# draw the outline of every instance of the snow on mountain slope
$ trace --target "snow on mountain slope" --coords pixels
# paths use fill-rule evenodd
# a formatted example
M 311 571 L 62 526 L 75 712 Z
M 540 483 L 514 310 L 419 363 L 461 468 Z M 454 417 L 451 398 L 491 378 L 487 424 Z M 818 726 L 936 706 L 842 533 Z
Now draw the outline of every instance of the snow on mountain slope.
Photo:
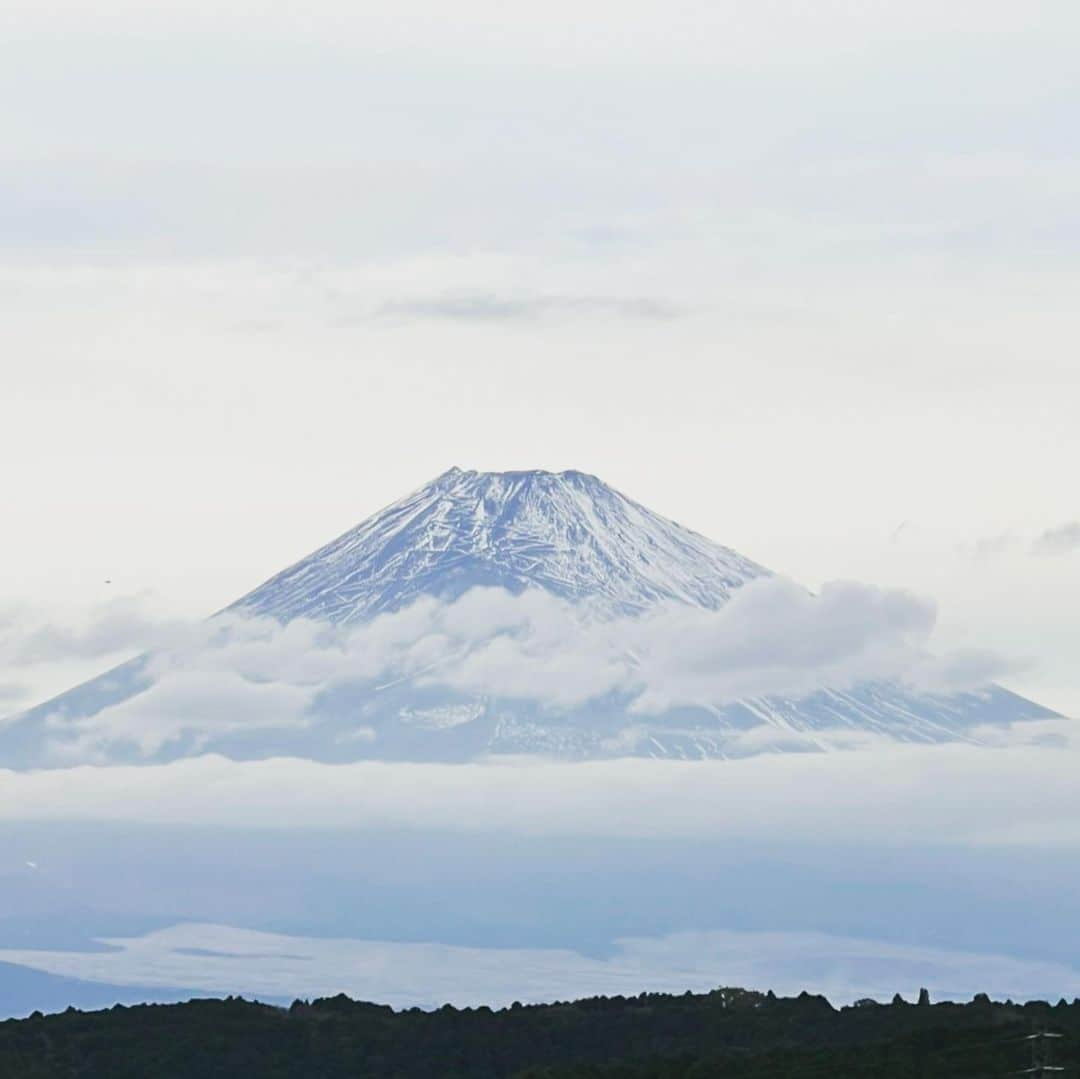
M 586 600 L 612 614 L 636 614 L 665 599 L 716 610 L 744 582 L 769 572 L 744 557 L 655 514 L 590 475 L 575 471 L 483 473 L 454 468 L 279 574 L 234 604 L 230 610 L 275 617 L 282 621 L 305 617 L 352 624 L 386 611 L 399 610 L 423 594 L 452 600 L 475 585 L 501 586 L 515 593 L 536 586 L 571 601 Z
M 765 568 L 648 510 L 591 476 L 578 472 L 477 473 L 452 469 L 266 582 L 222 612 L 214 627 L 236 619 L 283 634 L 308 625 L 279 656 L 283 670 L 253 669 L 251 649 L 203 656 L 204 666 L 194 669 L 166 655 L 140 657 L 0 725 L 0 767 L 50 766 L 85 759 L 116 761 L 165 760 L 209 751 L 247 760 L 286 754 L 320 759 L 470 760 L 489 754 L 540 754 L 575 759 L 626 755 L 687 758 L 740 756 L 767 751 L 829 748 L 837 731 L 917 742 L 978 741 L 978 727 L 1051 717 L 1055 714 L 996 685 L 965 693 L 922 693 L 886 680 L 816 690 L 799 697 L 769 697 L 671 707 L 659 714 L 642 714 L 622 684 L 566 707 L 554 707 L 559 673 L 539 676 L 543 694 L 502 696 L 446 681 L 437 684 L 415 665 L 401 677 L 378 677 L 362 649 L 341 668 L 340 633 L 361 630 L 389 612 L 414 611 L 425 596 L 452 602 L 479 585 L 552 596 L 601 620 L 634 619 L 663 605 L 715 612 L 748 582 L 773 577 Z M 425 643 L 435 640 L 433 666 L 455 661 L 429 623 Z M 331 642 L 319 645 L 301 634 L 324 624 Z

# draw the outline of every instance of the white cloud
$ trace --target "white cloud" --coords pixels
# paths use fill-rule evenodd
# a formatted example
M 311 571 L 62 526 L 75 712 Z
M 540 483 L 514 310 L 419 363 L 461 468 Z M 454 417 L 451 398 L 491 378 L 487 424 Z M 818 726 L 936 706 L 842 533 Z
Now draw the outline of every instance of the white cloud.
M 53 750 L 60 760 L 105 759 L 101 746 L 133 745 L 143 757 L 154 754 L 170 741 L 187 738 L 191 753 L 198 753 L 212 737 L 238 731 L 250 732 L 278 728 L 295 728 L 304 725 L 304 715 L 314 695 L 312 690 L 282 682 L 267 683 L 245 679 L 238 673 L 227 671 L 196 671 L 161 680 L 135 697 L 79 722 L 77 739 L 53 742 Z M 54 729 L 68 728 L 68 720 L 48 716 L 46 724 Z
M 187 647 L 157 656 L 151 668 L 157 678 L 191 670 L 234 670 L 246 678 L 315 685 L 370 678 L 383 682 L 412 677 L 419 685 L 447 686 L 466 692 L 535 700 L 565 709 L 617 691 L 633 697 L 635 711 L 651 712 L 694 703 L 724 704 L 750 696 L 804 696 L 823 688 L 843 689 L 866 680 L 909 678 L 920 683 L 934 670 L 955 688 L 976 688 L 1009 666 L 990 653 L 962 653 L 931 662 L 925 652 L 936 618 L 933 604 L 909 593 L 850 582 L 828 582 L 816 597 L 781 577 L 750 581 L 719 611 L 703 611 L 669 603 L 638 617 L 598 619 L 587 605 L 575 605 L 534 589 L 517 596 L 501 589 L 477 587 L 449 605 L 428 598 L 359 627 L 337 627 L 301 620 L 282 626 L 271 620 L 226 616 L 209 624 Z
M 931 658 L 926 651 L 935 620 L 934 604 L 901 590 L 880 589 L 854 582 L 827 582 L 816 597 L 781 577 L 750 581 L 719 611 L 704 611 L 670 603 L 638 617 L 600 618 L 586 605 L 572 604 L 536 589 L 516 596 L 502 589 L 476 588 L 450 604 L 424 597 L 407 608 L 359 626 L 338 626 L 301 619 L 282 625 L 273 620 L 226 614 L 174 635 L 172 646 L 153 655 L 146 669 L 154 687 L 89 719 L 57 717 L 54 731 L 77 731 L 76 741 L 60 749 L 66 759 L 79 752 L 103 754 L 113 744 L 135 745 L 144 755 L 186 735 L 197 749 L 223 731 L 299 726 L 318 693 L 345 684 L 366 686 L 366 697 L 377 707 L 382 689 L 410 681 L 418 691 L 443 688 L 469 695 L 532 702 L 563 713 L 618 695 L 619 708 L 638 715 L 658 715 L 681 706 L 717 707 L 752 697 L 802 698 L 823 689 L 842 691 L 866 682 L 895 681 L 923 690 L 950 692 L 981 687 L 1011 667 L 989 651 L 966 651 Z
M 1080 549 L 1080 521 L 1072 521 L 1056 527 L 1045 530 L 1034 541 L 1032 545 L 1032 551 L 1037 554 L 1046 555 L 1056 555 L 1067 554 Z
M 1069 521 L 1057 526 L 1045 529 L 1028 542 L 1011 530 L 984 537 L 971 544 L 962 547 L 961 551 L 977 559 L 993 558 L 1025 546 L 1030 554 L 1042 556 L 1066 555 L 1080 549 L 1080 521 Z
M 654 620 L 644 620 L 628 638 L 640 660 L 639 678 L 643 688 L 633 707 L 640 712 L 660 711 L 678 704 L 725 703 L 745 698 L 775 695 L 801 697 L 823 688 L 848 688 L 860 681 L 902 678 L 917 666 L 936 619 L 933 604 L 900 590 L 884 590 L 853 582 L 827 582 L 816 597 L 783 578 L 768 578 L 742 587 L 718 613 L 684 613 L 670 608 Z
M 401 322 L 423 319 L 480 322 L 528 321 L 559 318 L 599 317 L 639 319 L 664 319 L 676 317 L 678 310 L 666 302 L 646 297 L 564 296 L 503 296 L 481 293 L 450 293 L 435 297 L 387 301 L 376 310 L 375 317 Z
M 575 607 L 540 595 L 519 599 L 481 589 L 465 600 L 479 613 L 490 603 L 494 622 L 471 619 L 469 638 L 452 632 L 459 619 L 455 604 L 448 608 L 444 621 L 463 660 L 434 668 L 422 680 L 471 692 L 536 699 L 558 706 L 574 706 L 616 690 L 631 696 L 633 711 L 655 714 L 680 705 L 729 703 L 743 698 L 776 695 L 803 697 L 823 688 L 843 689 L 866 680 L 921 678 L 926 665 L 924 650 L 936 619 L 933 604 L 900 590 L 885 590 L 852 582 L 827 582 L 816 597 L 792 582 L 773 576 L 748 583 L 719 612 L 702 611 L 671 604 L 639 617 L 605 621 L 584 619 Z M 979 670 L 982 685 L 988 670 Z
M 186 632 L 187 626 L 179 620 L 157 616 L 153 612 L 146 596 L 124 595 L 95 605 L 73 616 L 69 613 L 50 614 L 25 606 L 12 606 L 0 613 L 0 667 L 53 663 L 73 659 L 93 659 L 115 655 L 122 652 L 166 646 Z
M 398 1007 L 441 1005 L 474 1006 L 573 999 L 585 996 L 710 990 L 722 985 L 774 990 L 785 996 L 805 991 L 824 993 L 837 1006 L 866 996 L 884 1001 L 900 990 L 911 998 L 925 986 L 935 999 L 967 1000 L 978 991 L 1000 998 L 1055 998 L 1080 994 L 1080 972 L 1066 964 L 814 933 L 709 931 L 617 940 L 609 957 L 592 958 L 568 949 L 463 947 L 438 944 L 318 938 L 259 932 L 220 925 L 182 924 L 137 937 L 104 939 L 107 950 L 67 952 L 17 948 L 0 949 L 0 960 L 63 976 L 116 985 L 190 988 L 214 992 L 290 998 L 345 994 Z
M 1061 719 L 995 732 L 996 749 L 965 745 L 913 746 L 839 732 L 814 732 L 836 752 L 769 754 L 739 760 L 682 762 L 629 759 L 568 764 L 524 759 L 461 765 L 364 762 L 337 766 L 286 758 L 240 763 L 211 755 L 167 765 L 76 767 L 28 773 L 0 772 L 0 822 L 107 821 L 203 825 L 294 831 L 313 829 L 384 831 L 399 828 L 482 834 L 693 838 L 800 843 L 861 843 L 888 847 L 918 845 L 1080 848 L 1080 723 Z
M 915 663 L 905 676 L 914 687 L 931 692 L 948 693 L 962 692 L 984 687 L 998 679 L 1019 674 L 1029 669 L 1032 664 L 1030 660 L 1004 657 L 990 649 L 970 648 L 960 648 L 940 656 L 928 656 Z

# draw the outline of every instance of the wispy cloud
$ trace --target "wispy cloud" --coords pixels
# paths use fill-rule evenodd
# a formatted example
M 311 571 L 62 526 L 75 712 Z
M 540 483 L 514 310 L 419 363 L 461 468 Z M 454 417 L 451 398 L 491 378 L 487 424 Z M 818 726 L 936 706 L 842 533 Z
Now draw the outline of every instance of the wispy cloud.
M 514 322 L 546 319 L 605 318 L 649 320 L 673 319 L 681 313 L 679 309 L 663 300 L 645 297 L 548 295 L 536 296 L 519 296 L 474 292 L 389 301 L 378 307 L 375 318 L 394 321 L 441 320 L 479 323 L 490 322 Z
M 1019 547 L 1021 542 L 1018 536 L 1010 530 L 982 537 L 960 548 L 961 553 L 973 559 L 980 560 L 987 560 L 995 558 Z
M 1080 521 L 1072 521 L 1056 527 L 1045 530 L 1032 543 L 1032 552 L 1039 555 L 1062 555 L 1071 553 L 1080 549 Z
M 145 596 L 121 596 L 90 608 L 73 617 L 32 609 L 25 606 L 8 608 L 0 613 L 0 667 L 59 662 L 74 659 L 93 659 L 113 655 L 123 651 L 161 646 L 177 640 L 188 628 L 180 620 L 155 616 Z
M 976 560 L 989 560 L 1018 550 L 1036 556 L 1047 556 L 1066 555 L 1080 549 L 1080 521 L 1071 521 L 1044 530 L 1033 538 L 1029 538 L 1011 529 L 985 536 L 957 548 L 959 553 Z

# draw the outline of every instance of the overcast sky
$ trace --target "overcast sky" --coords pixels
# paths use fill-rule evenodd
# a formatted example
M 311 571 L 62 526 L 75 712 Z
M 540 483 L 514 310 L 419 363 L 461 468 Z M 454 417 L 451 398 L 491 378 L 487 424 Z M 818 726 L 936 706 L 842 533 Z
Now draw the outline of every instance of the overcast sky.
M 5 464 L 0 602 L 55 607 L 150 591 L 162 610 L 184 618 L 208 612 L 447 467 L 586 469 L 668 516 L 814 587 L 838 577 L 909 588 L 938 601 L 940 647 L 986 647 L 1029 666 L 1007 682 L 1053 707 L 1080 714 L 1080 535 L 1077 314 L 1080 225 L 1080 72 L 1075 61 L 1080 11 L 1073 2 L 577 2 L 515 7 L 492 2 L 364 4 L 311 0 L 302 6 L 229 0 L 143 3 L 7 0 L 0 15 L 0 365 L 0 453 Z

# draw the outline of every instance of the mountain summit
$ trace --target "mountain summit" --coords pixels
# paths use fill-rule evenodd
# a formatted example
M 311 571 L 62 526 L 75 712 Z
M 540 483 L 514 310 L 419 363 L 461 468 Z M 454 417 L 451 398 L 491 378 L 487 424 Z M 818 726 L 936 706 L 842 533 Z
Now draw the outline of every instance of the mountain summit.
M 350 624 L 405 607 L 423 594 L 452 600 L 475 586 L 503 587 L 515 594 L 537 587 L 572 602 L 587 600 L 611 614 L 635 615 L 664 600 L 717 610 L 740 585 L 769 571 L 738 554 L 649 511 L 593 476 L 575 471 L 474 472 L 452 468 L 425 486 L 378 513 L 244 596 L 230 610 L 288 621 L 300 617 Z
M 828 748 L 836 731 L 921 742 L 976 741 L 978 727 L 1055 715 L 997 686 L 973 692 L 928 693 L 890 682 L 856 682 L 784 696 L 710 696 L 717 653 L 701 645 L 717 617 L 725 617 L 726 642 L 768 668 L 780 662 L 772 636 L 732 622 L 737 608 L 724 606 L 749 583 L 773 576 L 763 567 L 644 508 L 590 475 L 576 471 L 484 473 L 454 468 L 280 573 L 211 619 L 193 646 L 142 656 L 0 725 L 0 767 L 47 766 L 81 760 L 161 761 L 210 751 L 244 759 L 287 755 L 334 761 L 360 758 L 459 761 L 495 754 L 540 754 L 571 759 L 635 755 L 685 758 L 726 757 L 770 750 Z M 658 657 L 688 670 L 692 691 L 641 706 L 641 695 Z M 796 650 L 813 653 L 818 640 L 799 637 Z

